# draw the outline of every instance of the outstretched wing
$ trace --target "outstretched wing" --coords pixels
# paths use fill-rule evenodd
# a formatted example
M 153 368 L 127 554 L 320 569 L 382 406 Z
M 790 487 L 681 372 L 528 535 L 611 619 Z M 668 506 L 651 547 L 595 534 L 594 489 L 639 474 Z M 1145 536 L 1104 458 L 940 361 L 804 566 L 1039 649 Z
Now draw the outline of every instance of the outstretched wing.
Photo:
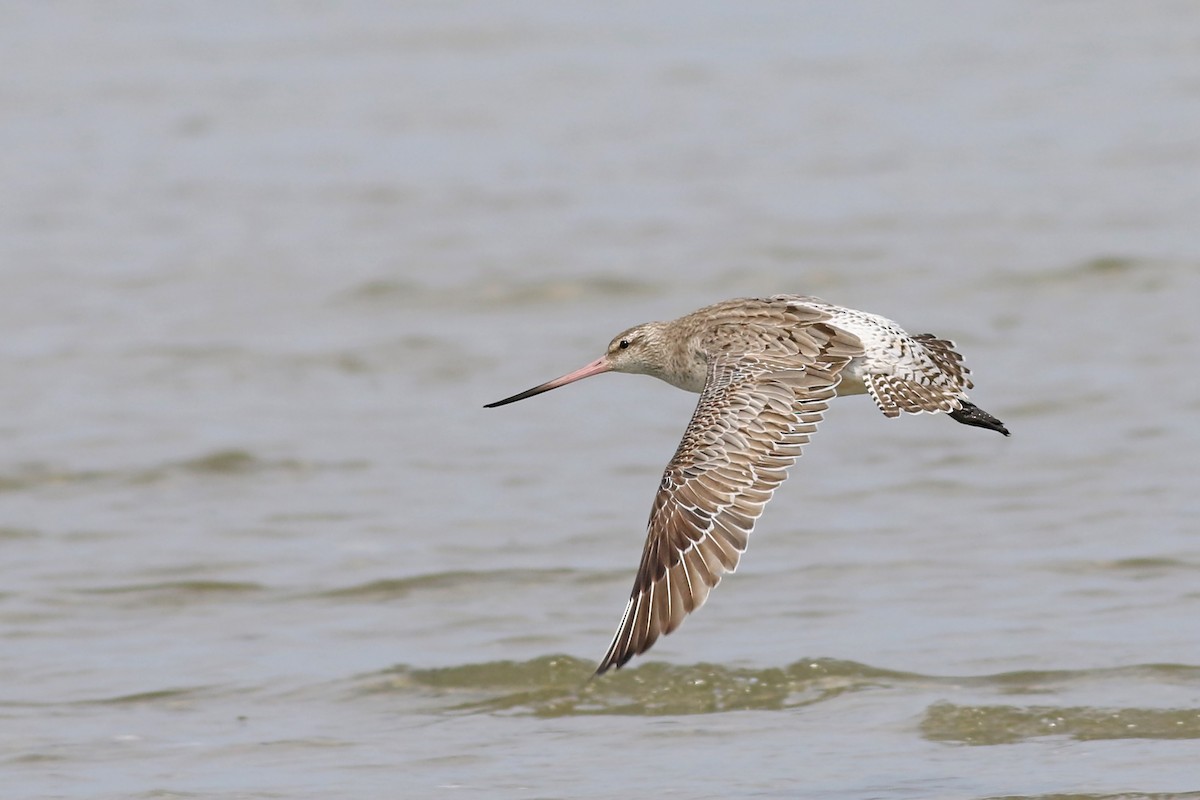
M 623 664 L 678 627 L 687 615 L 701 605 L 726 572 L 734 571 L 758 516 L 815 430 L 835 392 L 842 367 L 862 349 L 856 336 L 815 320 L 790 334 L 805 346 L 785 358 L 770 352 L 745 355 L 719 354 L 710 359 L 707 382 L 677 451 L 667 466 L 651 512 L 642 558 L 624 615 L 608 651 L 597 669 L 597 675 Z

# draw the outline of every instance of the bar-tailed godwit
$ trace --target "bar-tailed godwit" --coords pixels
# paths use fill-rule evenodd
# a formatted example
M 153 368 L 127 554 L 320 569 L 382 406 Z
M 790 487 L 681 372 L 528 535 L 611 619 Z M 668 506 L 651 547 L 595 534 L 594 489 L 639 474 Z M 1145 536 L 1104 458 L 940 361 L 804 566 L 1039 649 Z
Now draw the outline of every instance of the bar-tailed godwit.
M 890 319 L 797 295 L 778 295 L 763 299 L 734 299 L 709 306 L 672 321 L 643 323 L 615 336 L 603 356 L 580 369 L 485 407 L 490 408 L 521 400 L 590 376 L 611 371 L 651 375 L 701 397 L 674 456 L 667 465 L 651 510 L 642 558 L 620 625 L 596 673 L 619 667 L 679 626 L 687 614 L 701 606 L 724 573 L 734 571 L 758 516 L 811 437 L 834 395 L 868 393 L 885 416 L 922 412 L 945 413 L 960 423 L 1010 433 L 1001 422 L 966 399 L 972 384 L 953 343 L 930 334 L 910 335 Z

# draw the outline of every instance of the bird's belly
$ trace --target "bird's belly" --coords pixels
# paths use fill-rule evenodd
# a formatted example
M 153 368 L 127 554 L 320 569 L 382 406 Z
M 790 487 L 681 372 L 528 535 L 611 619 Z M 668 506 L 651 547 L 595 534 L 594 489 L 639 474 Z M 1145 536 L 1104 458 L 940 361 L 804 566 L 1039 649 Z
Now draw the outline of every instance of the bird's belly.
M 861 358 L 854 358 L 841 370 L 841 380 L 837 387 L 837 395 L 842 396 L 862 394 L 866 393 L 867 389 L 863 379 L 864 368 Z

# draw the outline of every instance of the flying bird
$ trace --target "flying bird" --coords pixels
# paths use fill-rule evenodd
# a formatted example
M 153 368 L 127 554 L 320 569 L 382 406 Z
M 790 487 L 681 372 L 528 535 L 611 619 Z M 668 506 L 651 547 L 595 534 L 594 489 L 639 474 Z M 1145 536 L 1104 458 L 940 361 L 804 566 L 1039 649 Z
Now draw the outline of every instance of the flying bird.
M 603 356 L 575 371 L 484 407 L 492 408 L 528 398 L 590 376 L 610 371 L 650 375 L 701 396 L 676 452 L 667 465 L 653 504 L 641 561 L 620 625 L 595 674 L 619 667 L 650 648 L 659 637 L 673 632 L 688 614 L 700 607 L 725 573 L 734 571 L 759 515 L 815 431 L 833 396 L 868 393 L 885 417 L 909 413 L 946 413 L 957 422 L 1010 435 L 1004 424 L 966 399 L 973 385 L 953 342 L 928 334 L 910 335 L 890 319 L 804 296 L 786 295 L 721 301 L 669 322 L 644 322 L 615 336 Z

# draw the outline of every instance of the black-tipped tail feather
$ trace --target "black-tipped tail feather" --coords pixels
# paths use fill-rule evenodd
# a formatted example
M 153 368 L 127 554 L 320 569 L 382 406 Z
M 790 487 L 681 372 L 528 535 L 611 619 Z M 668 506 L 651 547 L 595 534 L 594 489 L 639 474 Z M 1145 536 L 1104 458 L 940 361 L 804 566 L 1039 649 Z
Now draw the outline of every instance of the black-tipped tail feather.
M 1002 422 L 977 406 L 967 401 L 962 401 L 961 408 L 948 414 L 951 418 L 958 422 L 966 425 L 984 428 L 996 431 L 1006 436 L 1011 434 Z

